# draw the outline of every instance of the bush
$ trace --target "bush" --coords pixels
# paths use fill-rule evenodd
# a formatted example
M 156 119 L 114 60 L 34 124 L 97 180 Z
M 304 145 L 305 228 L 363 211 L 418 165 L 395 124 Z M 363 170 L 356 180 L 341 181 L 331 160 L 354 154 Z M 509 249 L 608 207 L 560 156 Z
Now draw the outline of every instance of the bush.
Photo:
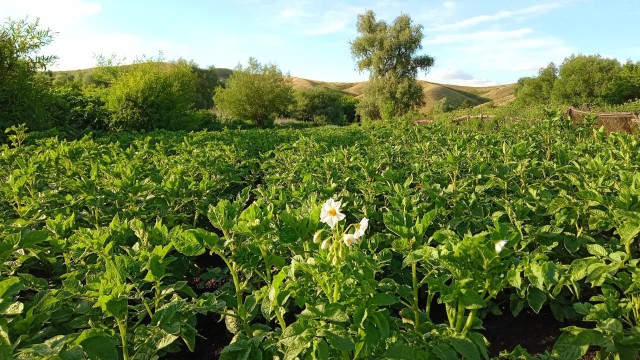
M 293 101 L 292 91 L 289 77 L 285 77 L 276 65 L 272 64 L 261 65 L 256 59 L 250 57 L 248 66 L 244 69 L 240 64 L 227 80 L 225 88 L 218 87 L 214 96 L 214 101 L 217 108 L 228 116 L 253 121 L 260 127 L 273 127 L 276 115 L 284 113 Z
M 48 114 L 48 109 L 50 98 L 48 91 L 48 82 L 41 78 L 35 76 L 39 70 L 43 70 L 54 61 L 55 57 L 38 55 L 40 49 L 50 44 L 53 38 L 53 33 L 48 29 L 43 30 L 39 28 L 39 22 L 30 23 L 25 20 L 15 21 L 10 19 L 0 26 L 0 128 L 4 129 L 14 125 L 25 123 L 30 130 L 42 130 L 51 126 Z
M 103 90 L 106 107 L 109 111 L 108 128 L 114 130 L 151 130 L 156 129 L 179 130 L 193 126 L 194 105 L 198 98 L 196 89 L 198 78 L 191 65 L 183 61 L 171 63 L 152 61 L 147 61 L 129 66 L 121 67 L 115 76 L 111 85 Z
M 52 89 L 52 94 L 55 100 L 51 112 L 55 126 L 69 126 L 81 129 L 91 128 L 94 129 L 106 129 L 106 124 L 109 114 L 102 99 L 96 94 L 91 92 L 83 92 L 79 88 L 72 86 L 63 86 Z
M 295 95 L 296 102 L 291 108 L 291 113 L 295 119 L 306 121 L 313 121 L 319 123 L 342 125 L 347 121 L 344 110 L 343 96 L 340 92 L 323 86 L 317 86 L 310 88 L 296 90 Z

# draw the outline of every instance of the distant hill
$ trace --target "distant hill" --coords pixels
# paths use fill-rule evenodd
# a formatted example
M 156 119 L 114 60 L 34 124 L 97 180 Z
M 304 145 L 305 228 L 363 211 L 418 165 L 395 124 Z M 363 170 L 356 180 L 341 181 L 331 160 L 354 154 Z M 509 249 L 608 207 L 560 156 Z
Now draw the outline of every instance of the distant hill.
M 499 106 L 509 103 L 515 98 L 514 90 L 516 84 L 499 85 L 495 86 L 479 87 L 440 84 L 423 81 L 419 81 L 423 88 L 424 98 L 426 104 L 421 110 L 426 111 L 433 107 L 439 101 L 444 101 L 453 106 L 461 105 L 466 99 L 469 106 L 482 106 L 490 103 L 494 105 Z M 367 83 L 367 82 L 346 83 L 340 82 L 325 82 L 293 77 L 292 80 L 294 88 L 308 88 L 322 85 L 357 97 L 361 96 Z
M 491 104 L 498 106 L 504 105 L 512 101 L 515 97 L 515 84 L 480 87 L 441 84 L 424 81 L 419 81 L 423 88 L 424 94 L 425 106 L 420 110 L 427 111 L 433 107 L 438 101 L 444 101 L 448 104 L 455 107 L 461 104 L 466 100 L 470 106 L 484 106 Z M 317 86 L 324 86 L 358 97 L 362 95 L 367 82 L 328 82 L 292 77 L 293 89 L 300 89 L 309 88 Z M 216 68 L 216 73 L 220 79 L 226 79 L 232 74 L 233 70 L 226 68 Z M 72 75 L 79 73 L 89 73 L 94 69 L 82 69 L 84 70 L 62 71 L 59 73 L 66 73 Z

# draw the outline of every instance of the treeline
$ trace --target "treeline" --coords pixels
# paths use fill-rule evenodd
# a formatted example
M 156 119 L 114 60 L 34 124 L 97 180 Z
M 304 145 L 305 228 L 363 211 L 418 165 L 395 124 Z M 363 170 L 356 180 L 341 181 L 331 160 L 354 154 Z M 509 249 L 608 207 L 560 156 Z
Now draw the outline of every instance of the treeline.
M 520 78 L 516 86 L 516 102 L 523 105 L 536 104 L 547 104 L 585 106 L 601 106 L 621 104 L 640 99 L 640 62 L 628 61 L 622 65 L 618 60 L 606 58 L 599 55 L 573 55 L 565 60 L 558 68 L 553 62 L 539 70 L 538 76 Z
M 196 130 L 220 127 L 223 122 L 250 122 L 265 127 L 273 125 L 275 117 L 286 117 L 319 124 L 346 124 L 355 120 L 356 98 L 326 87 L 293 90 L 289 76 L 284 76 L 274 64 L 262 65 L 252 58 L 247 67 L 238 66 L 227 78 L 221 78 L 214 67 L 203 69 L 194 63 L 183 60 L 167 62 L 162 57 L 142 59 L 130 65 L 120 65 L 113 59 L 99 59 L 95 69 L 66 72 L 53 72 L 45 70 L 58 58 L 38 54 L 41 49 L 53 41 L 53 33 L 48 29 L 40 29 L 38 21 L 32 22 L 9 20 L 0 26 L 0 130 L 24 123 L 30 130 L 45 130 L 57 127 L 69 127 L 84 130 Z M 248 107 L 258 109 L 253 112 L 240 111 Z

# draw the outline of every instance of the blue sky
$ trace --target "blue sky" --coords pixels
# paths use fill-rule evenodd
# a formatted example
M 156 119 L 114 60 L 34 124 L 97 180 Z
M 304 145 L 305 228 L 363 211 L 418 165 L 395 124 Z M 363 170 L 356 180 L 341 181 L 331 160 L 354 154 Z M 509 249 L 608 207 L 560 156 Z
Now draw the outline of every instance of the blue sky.
M 91 67 L 96 64 L 95 55 L 115 55 L 130 62 L 142 56 L 157 56 L 160 51 L 167 60 L 182 58 L 194 61 L 200 65 L 232 68 L 252 56 L 264 63 L 275 63 L 284 72 L 294 76 L 317 80 L 348 82 L 366 80 L 369 74 L 356 71 L 348 43 L 357 36 L 356 21 L 358 14 L 370 8 L 380 19 L 390 22 L 403 13 L 411 16 L 414 22 L 424 26 L 423 53 L 433 56 L 437 63 L 427 74 L 421 73 L 418 78 L 441 83 L 483 86 L 516 82 L 521 76 L 534 76 L 538 69 L 552 61 L 559 64 L 570 54 L 599 54 L 621 60 L 640 61 L 640 6 L 637 0 L 497 0 L 491 1 L 457 0 L 420 1 L 380 0 L 376 1 L 292 0 L 287 1 L 229 0 L 212 1 L 191 0 L 0 0 L 0 19 L 40 18 L 42 24 L 59 33 L 45 52 L 60 57 L 53 70 L 66 70 Z

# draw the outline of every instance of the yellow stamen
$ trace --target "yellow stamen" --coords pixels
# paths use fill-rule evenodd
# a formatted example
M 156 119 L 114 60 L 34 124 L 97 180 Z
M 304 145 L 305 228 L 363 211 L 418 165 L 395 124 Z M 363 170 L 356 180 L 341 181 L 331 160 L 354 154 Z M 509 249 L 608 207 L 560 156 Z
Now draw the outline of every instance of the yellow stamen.
M 336 216 L 337 212 L 334 208 L 331 208 L 328 212 L 330 216 Z

